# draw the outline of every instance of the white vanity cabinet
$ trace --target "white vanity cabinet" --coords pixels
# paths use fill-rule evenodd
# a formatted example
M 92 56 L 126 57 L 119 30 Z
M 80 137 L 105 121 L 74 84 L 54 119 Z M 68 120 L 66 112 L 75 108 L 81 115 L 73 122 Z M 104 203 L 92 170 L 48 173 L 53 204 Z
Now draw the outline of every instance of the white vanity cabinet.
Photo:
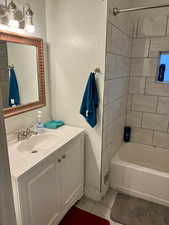
M 61 220 L 66 213 L 75 203 L 75 202 L 81 198 L 83 194 L 84 178 L 84 134 L 81 132 L 63 146 L 55 151 L 46 158 L 42 160 L 37 164 L 20 176 L 16 178 L 12 176 L 15 207 L 17 219 L 17 225 L 57 225 Z
M 79 193 L 83 193 L 84 173 L 84 153 L 81 149 L 82 149 L 80 138 L 79 140 L 74 142 L 75 143 L 70 143 L 71 146 L 67 146 L 66 148 L 65 154 L 62 155 L 61 167 L 62 177 L 61 175 L 62 191 L 62 207 L 65 209 L 69 208 L 71 204 L 74 200 L 74 197 L 78 198 Z

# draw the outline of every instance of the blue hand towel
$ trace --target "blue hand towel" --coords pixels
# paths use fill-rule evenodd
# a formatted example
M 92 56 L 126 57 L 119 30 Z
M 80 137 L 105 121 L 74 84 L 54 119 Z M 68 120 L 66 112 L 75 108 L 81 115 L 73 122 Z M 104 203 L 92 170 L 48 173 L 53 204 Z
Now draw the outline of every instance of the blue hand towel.
M 12 106 L 11 101 L 12 98 L 14 100 L 14 104 L 16 105 L 20 105 L 20 96 L 19 91 L 18 84 L 15 72 L 13 68 L 10 68 L 10 77 L 9 84 L 10 82 L 9 89 L 9 106 Z
M 56 129 L 64 125 L 64 122 L 61 120 L 56 120 L 58 121 L 54 120 L 51 120 L 53 121 L 49 121 L 45 123 L 44 122 L 44 127 L 50 129 Z
M 95 74 L 93 73 L 91 73 L 89 77 L 85 91 L 83 98 L 81 107 L 80 112 L 80 114 L 84 116 L 91 127 L 95 127 L 97 123 L 97 109 L 99 102 L 98 92 L 97 90 L 95 78 Z

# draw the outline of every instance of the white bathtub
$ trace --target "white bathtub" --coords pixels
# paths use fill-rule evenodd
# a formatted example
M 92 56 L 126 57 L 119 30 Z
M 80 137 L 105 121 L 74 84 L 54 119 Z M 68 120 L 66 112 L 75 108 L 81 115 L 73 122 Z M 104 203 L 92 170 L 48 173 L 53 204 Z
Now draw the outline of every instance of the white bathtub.
M 111 166 L 111 187 L 114 189 L 148 200 L 168 206 L 169 206 L 169 150 L 166 150 L 145 145 L 141 144 L 130 143 L 122 145 L 119 152 L 115 156 L 112 161 Z

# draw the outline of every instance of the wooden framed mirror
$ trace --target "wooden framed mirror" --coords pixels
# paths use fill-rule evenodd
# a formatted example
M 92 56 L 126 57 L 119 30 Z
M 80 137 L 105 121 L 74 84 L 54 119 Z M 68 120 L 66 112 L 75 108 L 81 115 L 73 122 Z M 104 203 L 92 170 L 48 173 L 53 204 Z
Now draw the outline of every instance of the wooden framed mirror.
M 43 40 L 39 38 L 30 37 L 18 34 L 7 32 L 0 32 L 0 86 L 2 93 L 2 98 L 4 110 L 4 114 L 5 118 L 20 114 L 29 111 L 37 109 L 46 106 L 45 87 L 45 82 L 44 59 L 43 44 Z

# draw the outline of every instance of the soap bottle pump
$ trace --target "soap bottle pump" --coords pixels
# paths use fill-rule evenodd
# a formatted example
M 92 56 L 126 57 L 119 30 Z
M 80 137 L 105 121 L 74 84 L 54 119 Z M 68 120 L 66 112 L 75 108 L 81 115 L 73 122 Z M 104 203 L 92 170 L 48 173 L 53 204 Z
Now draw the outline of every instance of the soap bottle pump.
M 42 120 L 42 111 L 38 111 L 37 118 L 37 122 L 38 120 L 37 125 L 37 131 L 39 134 L 43 132 L 44 131 L 43 126 L 44 128 Z

